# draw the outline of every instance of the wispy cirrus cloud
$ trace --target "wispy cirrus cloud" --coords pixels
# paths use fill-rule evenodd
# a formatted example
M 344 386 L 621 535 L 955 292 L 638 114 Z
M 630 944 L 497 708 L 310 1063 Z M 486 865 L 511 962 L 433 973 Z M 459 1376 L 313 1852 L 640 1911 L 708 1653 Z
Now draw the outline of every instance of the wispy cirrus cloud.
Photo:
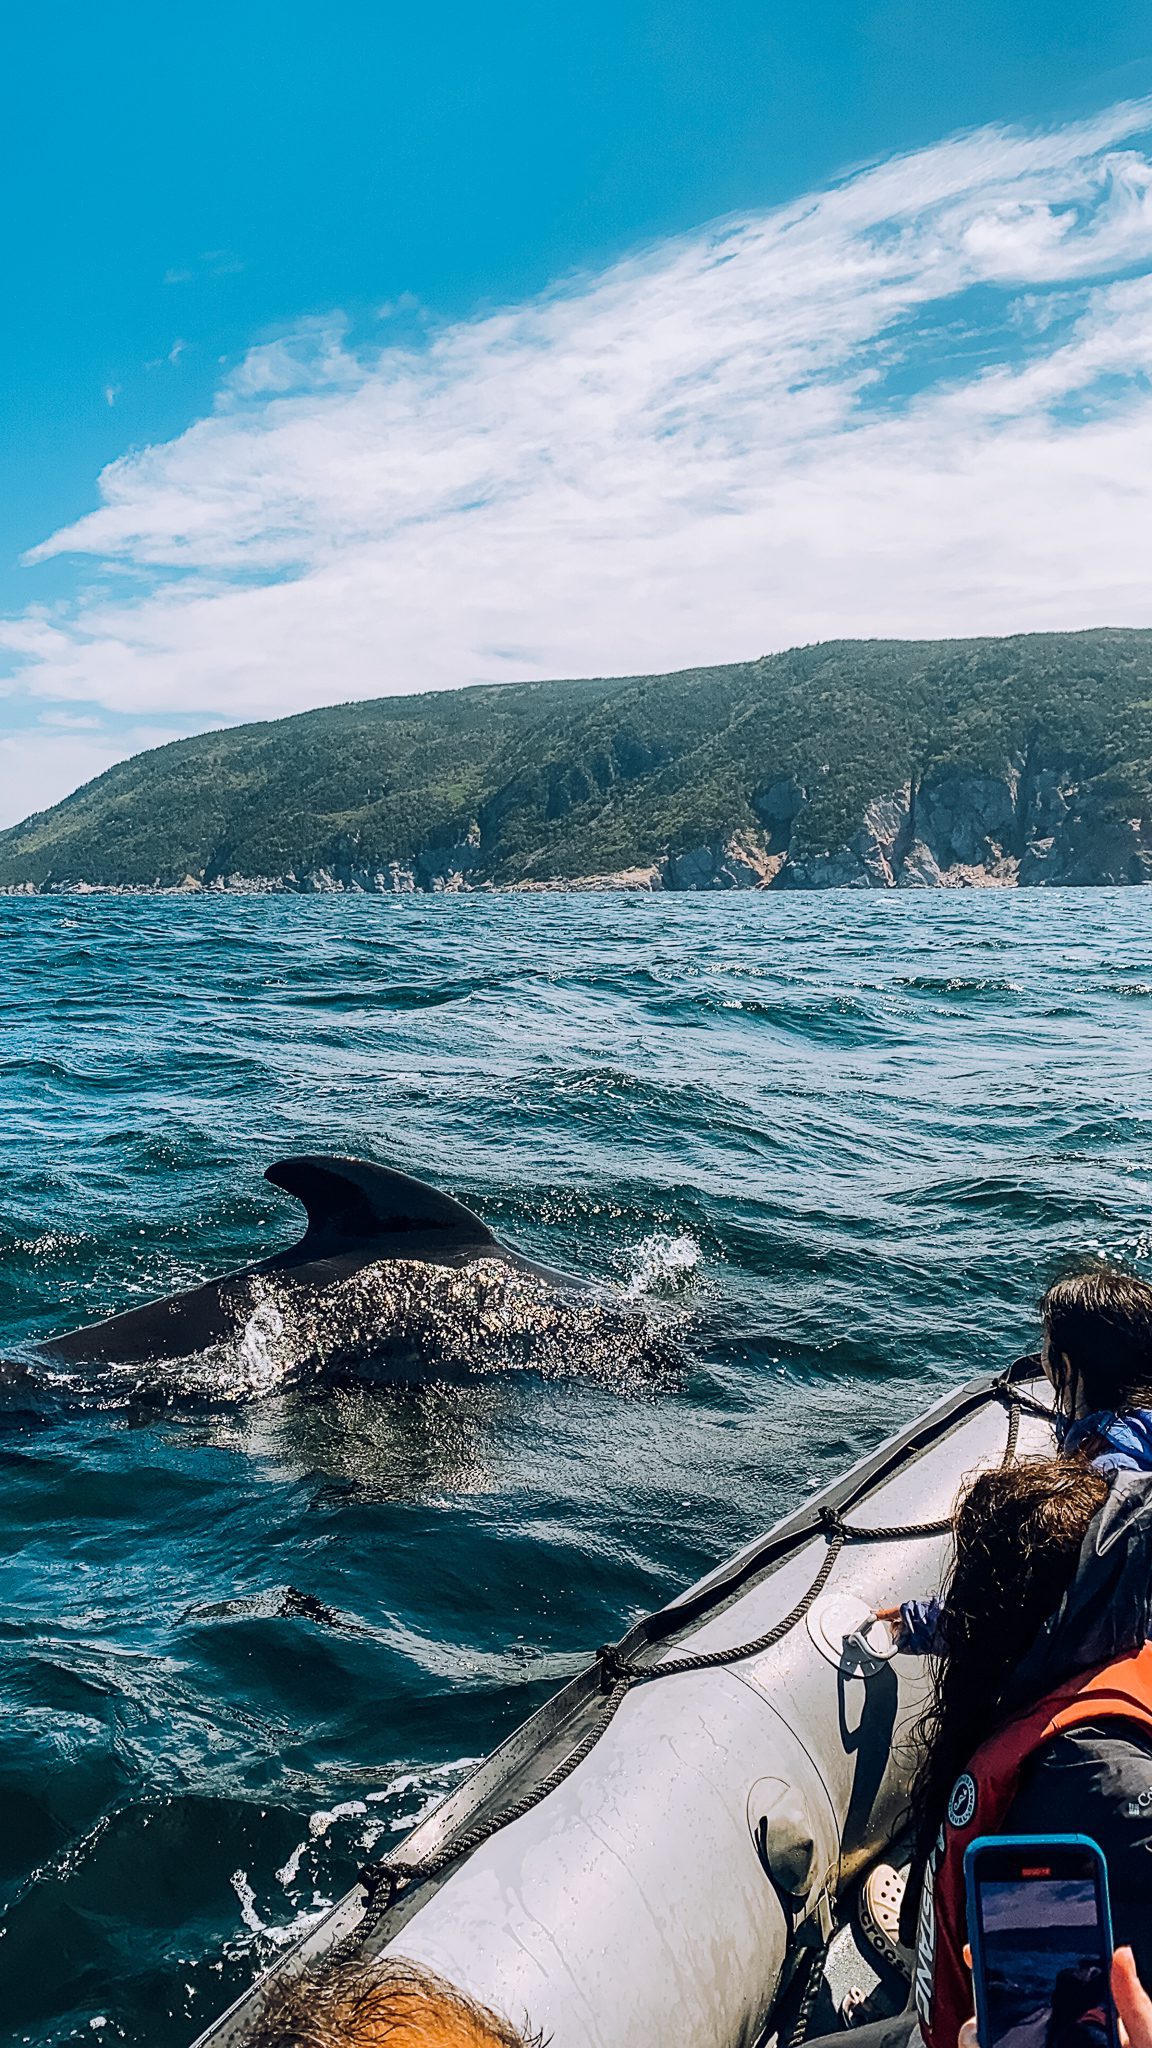
M 663 670 L 836 635 L 951 634 L 1152 621 L 1148 553 L 1152 345 L 1152 103 L 1035 136 L 984 130 L 863 171 L 797 203 L 681 238 L 519 307 L 435 331 L 419 344 L 354 351 L 337 317 L 255 347 L 222 387 L 215 410 L 172 443 L 129 455 L 102 475 L 100 508 L 43 543 L 34 558 L 73 555 L 89 566 L 75 602 L 0 623 L 23 690 L 41 701 L 100 706 L 134 720 L 174 714 L 190 723 L 270 715 L 349 697 L 545 675 Z

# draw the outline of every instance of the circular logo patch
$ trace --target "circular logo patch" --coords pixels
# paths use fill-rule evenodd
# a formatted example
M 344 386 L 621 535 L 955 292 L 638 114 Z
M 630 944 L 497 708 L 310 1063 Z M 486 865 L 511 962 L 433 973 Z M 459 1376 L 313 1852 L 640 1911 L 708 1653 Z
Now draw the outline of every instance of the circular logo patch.
M 965 1828 L 971 1821 L 976 1811 L 977 1799 L 977 1788 L 972 1775 L 966 1772 L 958 1778 L 953 1788 L 948 1802 L 947 1817 L 950 1824 L 957 1829 Z

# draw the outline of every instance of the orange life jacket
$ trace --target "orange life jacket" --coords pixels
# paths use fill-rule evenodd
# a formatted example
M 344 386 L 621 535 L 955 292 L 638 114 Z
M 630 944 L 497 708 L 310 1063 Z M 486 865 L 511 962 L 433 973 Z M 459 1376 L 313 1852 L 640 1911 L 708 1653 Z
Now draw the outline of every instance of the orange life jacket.
M 977 1751 L 951 1791 L 946 1817 L 926 1872 L 920 1901 L 915 1982 L 916 2004 L 928 2048 L 956 2048 L 959 2027 L 973 2012 L 971 1981 L 962 1953 L 967 1936 L 963 1862 L 966 1845 L 976 1837 L 1001 1831 L 1027 1761 L 1057 1735 L 1080 1724 L 1111 1718 L 1127 1720 L 1152 1733 L 1152 1642 L 1137 1653 L 1073 1677 L 990 1737 Z

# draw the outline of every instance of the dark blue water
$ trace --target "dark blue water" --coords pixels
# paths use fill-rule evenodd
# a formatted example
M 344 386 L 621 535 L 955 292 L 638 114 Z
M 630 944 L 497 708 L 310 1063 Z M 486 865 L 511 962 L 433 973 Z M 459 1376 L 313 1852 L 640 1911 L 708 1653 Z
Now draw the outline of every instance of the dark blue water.
M 0 2035 L 6 2041 L 184 2042 L 388 1840 L 607 1636 L 769 1522 L 955 1380 L 1031 1344 L 1033 1300 L 1058 1264 L 1094 1250 L 1147 1260 L 1152 1162 L 1152 893 L 271 900 L 2 899 L 3 1352 L 292 1242 L 300 1215 L 260 1179 L 264 1164 L 294 1150 L 367 1154 L 443 1183 L 527 1251 L 605 1282 L 675 1344 L 683 1363 L 651 1374 L 585 1375 L 579 1347 L 406 1392 L 277 1380 L 275 1356 L 165 1404 L 166 1383 L 15 1384 L 0 1401 Z M 324 1621 L 293 1611 L 288 1587 L 325 1604 Z

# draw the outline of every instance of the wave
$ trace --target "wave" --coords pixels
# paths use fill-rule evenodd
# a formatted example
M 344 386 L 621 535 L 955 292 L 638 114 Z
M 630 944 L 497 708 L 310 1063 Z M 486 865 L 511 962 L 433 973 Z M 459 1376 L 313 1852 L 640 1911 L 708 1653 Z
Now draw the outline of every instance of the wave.
M 1023 983 L 998 976 L 928 975 L 898 976 L 891 986 L 922 993 L 955 996 L 987 996 L 1018 995 L 1024 993 Z
M 490 977 L 480 977 L 475 979 L 436 985 L 398 984 L 327 987 L 317 990 L 297 989 L 292 997 L 295 1005 L 305 1008 L 331 1009 L 346 1014 L 361 1007 L 376 1009 L 415 1010 L 440 1007 L 469 1000 L 474 995 L 500 986 L 501 982 Z
M 1069 1226 L 1074 1220 L 1082 1225 L 1092 1213 L 1100 1214 L 1097 1203 L 1084 1204 L 1076 1195 L 1038 1185 L 1024 1178 L 987 1174 L 943 1179 L 910 1189 L 905 1197 L 913 1206 L 956 1211 L 960 1214 L 983 1211 L 1019 1226 L 1040 1229 L 1050 1226 Z
M 833 996 L 821 1000 L 780 998 L 776 1001 L 701 991 L 666 995 L 645 1004 L 649 1014 L 662 1020 L 703 1028 L 712 1020 L 736 1023 L 744 1019 L 756 1026 L 767 1027 L 785 1035 L 835 1045 L 849 1046 L 894 1036 L 898 1020 L 875 1014 L 873 1007 L 852 996 Z

